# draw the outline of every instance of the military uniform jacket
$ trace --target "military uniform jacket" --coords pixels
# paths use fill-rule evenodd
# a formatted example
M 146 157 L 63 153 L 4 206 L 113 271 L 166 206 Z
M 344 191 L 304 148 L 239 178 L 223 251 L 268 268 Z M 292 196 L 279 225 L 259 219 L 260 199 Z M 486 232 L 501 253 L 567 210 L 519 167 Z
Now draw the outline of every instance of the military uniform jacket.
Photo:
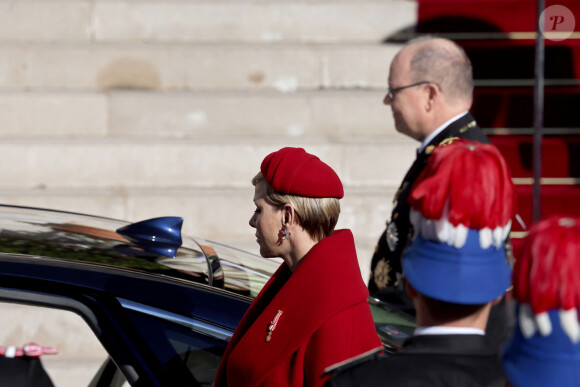
M 402 252 L 406 246 L 411 227 L 409 218 L 410 208 L 407 199 L 413 184 L 427 164 L 428 159 L 434 148 L 455 138 L 463 138 L 484 143 L 489 143 L 489 139 L 476 124 L 471 114 L 467 113 L 446 127 L 418 154 L 416 159 L 406 174 L 393 200 L 394 208 L 386 228 L 380 238 L 371 262 L 371 275 L 369 281 L 369 291 L 371 295 L 388 287 L 396 287 L 402 272 L 401 260 Z
M 493 386 L 504 387 L 506 382 L 503 373 L 499 353 L 488 346 L 484 336 L 476 335 L 455 335 L 426 335 L 414 336 L 405 341 L 402 349 L 398 352 L 387 356 L 379 355 L 372 355 L 362 359 L 357 359 L 333 370 L 332 377 L 326 386 L 331 387 L 363 386 L 367 387 L 380 386 L 411 386 L 415 387 L 428 386 L 432 387 L 443 386 L 456 386 L 460 387 L 481 386 Z
M 368 292 L 360 273 L 352 233 L 348 230 L 340 230 L 320 241 L 303 259 L 293 274 L 286 264 L 282 264 L 262 290 L 242 319 L 225 351 L 217 375 L 215 386 L 323 386 L 325 379 L 321 376 L 326 367 L 380 346 L 381 342 L 376 333 L 367 300 Z

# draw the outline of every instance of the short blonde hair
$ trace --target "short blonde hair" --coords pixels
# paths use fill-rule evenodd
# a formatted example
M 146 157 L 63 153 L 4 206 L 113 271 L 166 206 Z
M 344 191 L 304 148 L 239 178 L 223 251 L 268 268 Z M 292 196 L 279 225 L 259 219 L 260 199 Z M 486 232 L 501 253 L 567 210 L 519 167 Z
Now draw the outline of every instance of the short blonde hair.
M 267 186 L 267 190 L 266 199 L 276 206 L 283 206 L 288 203 L 293 207 L 296 214 L 298 223 L 314 240 L 319 241 L 325 237 L 332 235 L 340 213 L 340 204 L 338 198 L 315 198 L 277 192 L 276 193 L 260 171 L 252 180 L 252 184 L 255 186 L 261 181 L 265 182 Z

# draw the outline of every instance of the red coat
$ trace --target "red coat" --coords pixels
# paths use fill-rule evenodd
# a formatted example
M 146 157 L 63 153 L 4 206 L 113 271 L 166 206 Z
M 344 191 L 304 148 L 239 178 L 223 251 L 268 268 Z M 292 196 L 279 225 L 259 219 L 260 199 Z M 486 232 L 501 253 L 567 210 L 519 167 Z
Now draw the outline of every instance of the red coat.
M 293 274 L 286 264 L 282 264 L 262 290 L 242 319 L 225 352 L 217 374 L 215 386 L 322 386 L 326 379 L 322 377 L 323 370 L 328 366 L 381 346 L 366 299 L 368 291 L 362 279 L 357 260 L 352 233 L 348 230 L 340 230 L 319 242 L 303 259 Z M 270 328 L 271 332 L 270 342 L 266 340 Z

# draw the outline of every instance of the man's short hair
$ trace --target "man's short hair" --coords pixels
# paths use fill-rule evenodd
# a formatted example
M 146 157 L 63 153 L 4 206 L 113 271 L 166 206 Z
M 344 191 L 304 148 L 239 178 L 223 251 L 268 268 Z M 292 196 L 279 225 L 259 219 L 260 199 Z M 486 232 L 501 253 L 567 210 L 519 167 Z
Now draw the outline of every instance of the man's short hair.
M 411 62 L 410 74 L 412 82 L 418 82 L 426 80 L 431 81 L 437 84 L 442 92 L 451 103 L 463 101 L 472 101 L 473 87 L 473 78 L 471 62 L 464 50 L 454 42 L 450 40 L 428 36 L 413 39 L 407 43 L 407 46 L 416 46 Z
M 297 216 L 297 222 L 314 240 L 318 241 L 332 234 L 337 223 L 340 212 L 340 203 L 338 198 L 314 198 L 291 194 L 286 194 L 274 191 L 274 190 L 260 171 L 252 180 L 252 183 L 255 187 L 261 180 L 267 185 L 267 190 L 266 199 L 274 205 L 283 206 L 290 203 L 294 209 Z
M 460 304 L 447 302 L 435 299 L 422 294 L 421 296 L 425 299 L 424 305 L 429 314 L 435 321 L 458 320 L 474 314 L 484 308 L 487 304 Z

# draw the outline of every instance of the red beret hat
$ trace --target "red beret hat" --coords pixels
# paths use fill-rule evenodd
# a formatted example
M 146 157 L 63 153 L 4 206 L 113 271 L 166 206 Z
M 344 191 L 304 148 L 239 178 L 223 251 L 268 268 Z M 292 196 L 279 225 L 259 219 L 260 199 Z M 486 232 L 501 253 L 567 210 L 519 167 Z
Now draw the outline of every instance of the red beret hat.
M 308 153 L 302 148 L 285 147 L 266 156 L 261 165 L 261 171 L 267 181 L 275 191 L 288 194 L 294 194 L 307 197 L 314 197 L 318 198 L 327 197 L 342 198 L 344 194 L 342 184 L 338 176 L 333 169 L 323 162 L 317 157 Z

